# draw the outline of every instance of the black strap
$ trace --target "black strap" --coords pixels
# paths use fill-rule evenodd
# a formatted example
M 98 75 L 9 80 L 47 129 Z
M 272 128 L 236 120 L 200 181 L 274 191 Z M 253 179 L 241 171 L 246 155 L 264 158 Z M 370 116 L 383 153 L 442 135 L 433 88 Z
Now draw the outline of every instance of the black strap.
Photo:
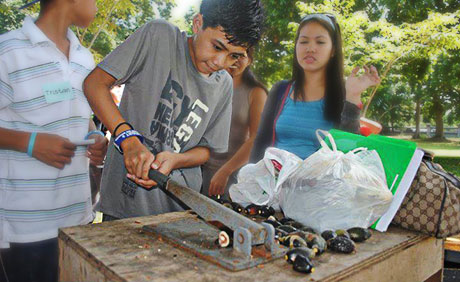
M 132 125 L 130 123 L 126 122 L 122 122 L 118 124 L 115 128 L 113 132 L 113 136 L 115 137 L 117 136 L 116 133 L 119 127 L 123 125 L 127 125 L 132 129 L 134 129 Z
M 442 215 L 444 210 L 445 203 L 448 192 L 448 185 L 445 178 L 444 180 L 444 193 L 440 208 L 439 212 L 438 221 L 437 227 L 435 235 L 436 238 L 443 238 L 438 236 L 441 230 Z

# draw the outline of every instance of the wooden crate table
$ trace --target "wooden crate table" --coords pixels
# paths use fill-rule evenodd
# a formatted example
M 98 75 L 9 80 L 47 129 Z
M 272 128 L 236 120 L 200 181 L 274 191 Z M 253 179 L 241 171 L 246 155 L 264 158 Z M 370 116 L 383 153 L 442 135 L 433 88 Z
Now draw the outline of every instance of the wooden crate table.
M 278 259 L 264 265 L 242 271 L 232 272 L 194 256 L 146 233 L 142 229 L 143 225 L 162 223 L 195 216 L 188 212 L 178 212 L 155 216 L 139 217 L 104 223 L 66 228 L 59 231 L 59 253 L 60 281 L 236 281 L 240 282 L 247 281 L 374 281 L 384 282 L 405 281 L 441 281 L 443 262 L 443 241 L 433 238 L 392 227 L 385 233 L 374 232 L 371 238 L 364 243 L 357 244 L 357 253 L 349 255 L 336 254 L 329 251 L 313 260 L 316 266 L 315 272 L 308 275 L 295 272 L 289 264 L 282 259 Z

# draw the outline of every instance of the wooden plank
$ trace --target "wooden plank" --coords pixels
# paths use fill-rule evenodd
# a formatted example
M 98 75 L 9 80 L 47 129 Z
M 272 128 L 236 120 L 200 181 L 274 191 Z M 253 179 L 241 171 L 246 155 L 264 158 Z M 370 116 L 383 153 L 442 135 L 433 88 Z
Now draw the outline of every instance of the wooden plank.
M 445 249 L 448 250 L 453 251 L 460 252 L 460 235 L 457 236 L 451 237 L 450 237 L 446 239 L 445 244 Z
M 384 252 L 365 262 L 361 265 L 352 267 L 349 271 L 353 275 L 343 277 L 349 273 L 342 273 L 334 277 L 334 279 L 325 281 L 351 281 L 358 282 L 377 281 L 382 282 L 405 281 L 425 281 L 438 272 L 443 267 L 443 263 L 442 259 L 433 259 L 436 258 L 442 258 L 443 252 L 442 241 L 432 237 L 428 237 L 417 243 L 406 246 L 399 250 L 392 249 Z
M 228 271 L 176 248 L 143 232 L 142 225 L 155 224 L 195 216 L 186 212 L 161 215 L 128 219 L 100 224 L 67 228 L 59 231 L 59 239 L 63 250 L 60 258 L 61 270 L 60 281 L 103 281 L 107 280 L 120 281 L 162 281 L 175 280 L 192 281 L 196 280 L 229 281 L 296 281 L 300 280 L 319 281 L 363 281 L 355 277 L 375 277 L 375 275 L 388 275 L 395 269 L 391 264 L 402 265 L 397 269 L 399 273 L 408 273 L 403 280 L 380 280 L 383 281 L 423 281 L 442 268 L 442 241 L 392 227 L 385 233 L 373 232 L 373 236 L 366 242 L 357 245 L 357 253 L 349 255 L 343 255 L 327 252 L 315 260 L 316 270 L 312 275 L 306 275 L 294 272 L 291 266 L 281 258 L 260 267 L 237 272 Z M 416 267 L 417 273 L 406 271 L 410 267 Z M 87 276 L 93 279 L 83 279 L 83 273 Z M 402 277 L 392 273 L 389 277 Z M 404 269 L 402 261 L 406 261 Z

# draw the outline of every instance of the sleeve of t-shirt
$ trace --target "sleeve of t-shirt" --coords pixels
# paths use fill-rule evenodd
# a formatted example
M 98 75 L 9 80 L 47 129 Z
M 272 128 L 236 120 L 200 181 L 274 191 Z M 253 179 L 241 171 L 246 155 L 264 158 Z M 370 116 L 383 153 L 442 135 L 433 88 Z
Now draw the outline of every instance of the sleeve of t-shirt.
M 13 95 L 14 93 L 13 89 L 10 84 L 7 70 L 6 63 L 0 57 L 0 109 L 2 109 L 6 107 L 12 103 L 13 101 Z
M 231 120 L 232 110 L 232 102 L 233 88 L 229 86 L 229 89 L 225 95 L 224 94 L 225 100 L 221 105 L 223 106 L 213 115 L 215 116 L 214 120 L 211 120 L 205 133 L 197 146 L 201 146 L 208 147 L 212 152 L 219 153 L 223 153 L 227 152 L 228 148 L 229 135 L 230 131 Z
M 111 75 L 117 80 L 117 84 L 123 84 L 142 70 L 148 58 L 149 52 L 154 45 L 153 43 L 155 39 L 154 36 L 162 24 L 151 22 L 144 25 L 138 29 L 131 35 L 120 45 L 107 56 L 98 66 L 100 68 Z

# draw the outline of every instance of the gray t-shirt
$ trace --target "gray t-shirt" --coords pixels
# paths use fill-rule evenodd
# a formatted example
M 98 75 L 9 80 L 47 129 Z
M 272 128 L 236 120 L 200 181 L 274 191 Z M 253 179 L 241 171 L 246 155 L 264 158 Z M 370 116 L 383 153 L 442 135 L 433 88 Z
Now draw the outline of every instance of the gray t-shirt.
M 227 152 L 231 114 L 232 88 L 231 76 L 225 71 L 219 71 L 206 78 L 197 71 L 190 57 L 186 34 L 173 25 L 163 20 L 154 20 L 141 27 L 102 61 L 98 66 L 117 79 L 117 84 L 126 84 L 119 109 L 124 118 L 134 126 L 145 138 L 144 144 L 155 154 L 163 151 L 184 152 L 198 146 L 204 146 L 215 152 Z M 103 173 L 99 210 L 109 215 L 121 218 L 150 215 L 182 210 L 181 206 L 159 189 L 146 190 L 127 179 L 123 156 L 114 149 L 111 140 Z M 173 170 L 170 175 L 173 180 L 197 191 L 201 189 L 202 179 L 200 166 Z

